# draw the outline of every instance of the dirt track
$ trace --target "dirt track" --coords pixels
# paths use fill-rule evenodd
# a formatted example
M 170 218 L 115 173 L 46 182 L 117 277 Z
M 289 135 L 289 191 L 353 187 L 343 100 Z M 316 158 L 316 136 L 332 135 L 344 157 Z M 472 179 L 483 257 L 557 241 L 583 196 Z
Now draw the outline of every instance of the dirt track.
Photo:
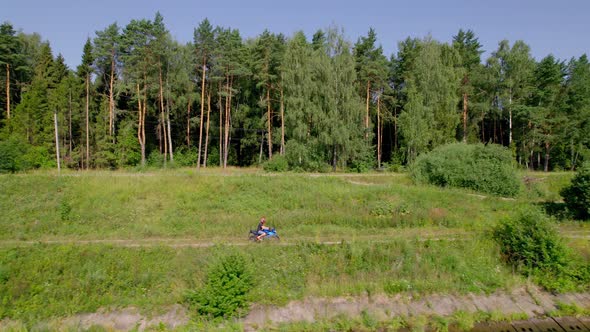
M 505 317 L 516 315 L 530 318 L 550 316 L 560 305 L 567 304 L 590 309 L 590 292 L 554 295 L 540 290 L 534 287 L 528 287 L 506 292 L 498 292 L 490 295 L 480 294 L 455 295 L 437 294 L 415 297 L 410 294 L 385 295 L 327 298 L 309 298 L 290 302 L 284 306 L 252 305 L 249 315 L 239 320 L 247 331 L 255 331 L 263 327 L 275 326 L 280 323 L 285 323 L 301 321 L 312 322 L 343 316 L 353 319 L 367 313 L 379 321 L 387 321 L 397 317 L 430 317 L 434 316 L 448 317 L 458 312 L 468 313 L 485 312 Z M 162 314 L 154 316 L 144 316 L 135 308 L 126 308 L 114 311 L 102 311 L 62 318 L 49 322 L 44 326 L 69 327 L 88 329 L 95 324 L 114 331 L 128 331 L 136 328 L 141 331 L 162 324 L 170 328 L 186 325 L 189 321 L 189 314 L 186 308 L 180 305 L 174 305 Z M 0 324 L 0 330 L 9 328 L 12 322 L 3 320 Z M 579 318 L 584 322 L 588 322 L 588 318 Z
M 217 245 L 245 246 L 250 245 L 255 245 L 255 243 L 250 242 L 245 238 L 237 238 L 209 241 L 187 238 L 149 238 L 145 239 L 84 239 L 80 240 L 64 239 L 34 240 L 0 240 L 0 247 L 16 247 L 29 246 L 41 244 L 46 245 L 89 245 L 100 244 L 124 247 L 149 247 L 166 246 L 174 248 L 190 247 L 199 248 L 211 247 Z M 294 239 L 286 239 L 284 238 L 280 241 L 269 241 L 263 244 L 269 244 L 285 246 L 292 246 L 304 242 L 311 242 L 329 245 L 336 245 L 342 243 L 343 240 L 347 242 L 370 242 L 379 243 L 391 241 L 397 239 L 416 239 L 420 241 L 425 241 L 460 240 L 466 235 L 473 239 L 474 234 L 460 231 L 447 230 L 421 234 L 414 232 L 401 232 L 395 236 L 389 237 L 378 236 L 380 237 L 361 235 L 349 239 L 347 238 L 335 240 L 329 239 L 321 239 L 301 237 Z M 567 239 L 586 239 L 590 241 L 590 231 L 565 231 L 560 234 Z

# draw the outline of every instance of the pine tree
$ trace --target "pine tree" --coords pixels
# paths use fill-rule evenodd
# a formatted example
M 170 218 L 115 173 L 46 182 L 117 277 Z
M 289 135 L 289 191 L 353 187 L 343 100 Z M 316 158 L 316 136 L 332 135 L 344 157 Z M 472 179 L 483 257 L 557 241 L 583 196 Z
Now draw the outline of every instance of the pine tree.
M 567 70 L 566 91 L 565 91 L 567 119 L 564 138 L 569 146 L 570 153 L 569 166 L 572 170 L 577 167 L 581 155 L 586 160 L 590 160 L 590 127 L 590 64 L 587 55 L 585 54 L 576 59 L 572 59 L 567 66 Z
M 86 151 L 85 168 L 89 170 L 90 162 L 90 127 L 89 122 L 90 94 L 90 89 L 92 69 L 93 60 L 92 49 L 92 44 L 90 38 L 88 38 L 84 46 L 82 58 L 82 62 L 78 68 L 78 76 L 83 79 L 85 88 L 85 124 L 86 146 L 85 153 Z M 82 166 L 84 167 L 84 163 Z
M 197 165 L 197 169 L 199 169 L 201 165 L 201 151 L 202 145 L 203 125 L 206 90 L 206 82 L 207 72 L 210 68 L 212 64 L 212 54 L 215 46 L 214 33 L 213 29 L 208 19 L 204 19 L 194 31 L 194 45 L 198 62 L 197 69 L 197 74 L 200 68 L 201 82 L 200 105 L 201 110 L 199 120 L 199 140 Z M 187 138 L 188 144 L 190 147 L 190 127 L 187 127 Z M 203 163 L 206 168 L 206 151 L 203 159 Z M 205 139 L 205 152 L 207 149 L 208 139 Z M 206 136 L 208 136 L 208 129 L 206 132 Z M 207 121 L 209 121 L 209 116 L 207 116 Z
M 457 35 L 453 37 L 453 46 L 457 51 L 460 57 L 460 66 L 462 73 L 461 86 L 460 86 L 462 101 L 462 119 L 463 125 L 462 136 L 463 142 L 467 142 L 469 97 L 473 92 L 473 86 L 471 82 L 473 76 L 479 66 L 481 61 L 480 56 L 483 52 L 481 49 L 481 45 L 472 30 L 463 31 L 461 28 Z
M 370 107 L 374 100 L 378 112 L 376 115 L 378 125 L 376 126 L 377 136 L 377 155 L 378 167 L 380 167 L 381 161 L 381 103 L 381 96 L 385 88 L 389 86 L 387 85 L 388 71 L 388 65 L 387 60 L 383 53 L 381 46 L 377 47 L 375 44 L 377 39 L 375 31 L 371 28 L 368 33 L 367 37 L 360 37 L 354 48 L 355 66 L 358 78 L 361 95 L 365 100 L 365 111 L 364 124 L 365 138 L 369 139 L 370 123 L 371 116 Z
M 10 120 L 11 114 L 11 97 L 13 94 L 11 87 L 11 83 L 14 79 L 11 75 L 11 71 L 14 72 L 15 68 L 19 68 L 23 61 L 22 56 L 20 53 L 20 43 L 11 24 L 7 22 L 5 22 L 0 25 L 0 66 L 5 70 L 4 74 L 5 90 L 5 110 L 6 118 Z
M 133 20 L 124 28 L 121 40 L 121 57 L 123 64 L 123 76 L 124 78 L 123 87 L 130 95 L 134 96 L 134 100 L 137 104 L 138 113 L 137 122 L 137 136 L 140 147 L 141 155 L 141 165 L 144 166 L 146 162 L 146 118 L 151 115 L 148 112 L 148 102 L 153 99 L 153 86 L 159 86 L 158 60 L 155 56 L 153 41 L 157 38 L 154 29 L 154 24 L 149 20 L 143 19 L 141 20 Z
M 109 122 L 108 129 L 108 135 L 111 136 L 113 143 L 115 142 L 115 98 L 115 86 L 120 68 L 119 52 L 120 46 L 120 30 L 115 22 L 101 31 L 97 31 L 93 43 L 93 53 L 94 63 L 98 79 L 104 83 L 105 89 L 108 96 L 108 118 Z
M 563 85 L 565 73 L 565 66 L 563 62 L 559 62 L 551 54 L 541 60 L 541 62 L 536 66 L 534 75 L 535 89 L 530 101 L 532 108 L 530 118 L 536 138 L 543 145 L 544 155 L 544 170 L 546 173 L 549 169 L 550 152 L 554 144 L 558 142 L 563 134 L 563 129 L 566 122 L 566 115 L 563 105 Z

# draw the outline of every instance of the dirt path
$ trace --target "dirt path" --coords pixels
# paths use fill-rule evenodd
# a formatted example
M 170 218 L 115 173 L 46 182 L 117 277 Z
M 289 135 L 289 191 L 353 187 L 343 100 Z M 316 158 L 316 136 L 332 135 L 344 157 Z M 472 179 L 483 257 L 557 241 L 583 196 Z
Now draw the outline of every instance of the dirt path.
M 529 318 L 550 317 L 561 305 L 573 305 L 590 310 L 590 292 L 554 295 L 540 290 L 534 287 L 528 287 L 506 292 L 498 292 L 490 295 L 480 294 L 455 295 L 439 294 L 416 296 L 407 294 L 346 297 L 324 298 L 307 298 L 303 300 L 293 301 L 284 306 L 275 306 L 254 304 L 247 316 L 239 320 L 243 325 L 245 331 L 255 331 L 264 327 L 276 327 L 279 323 L 306 322 L 314 322 L 342 316 L 354 319 L 367 313 L 378 321 L 390 321 L 397 317 L 407 318 L 418 317 L 450 317 L 457 313 L 469 313 L 486 312 L 501 317 L 525 316 Z M 189 314 L 187 308 L 177 304 L 167 309 L 162 314 L 150 316 L 142 315 L 138 309 L 131 307 L 113 311 L 101 311 L 62 318 L 42 323 L 47 327 L 74 327 L 78 329 L 86 329 L 97 325 L 113 331 L 127 331 L 135 329 L 140 331 L 163 325 L 169 328 L 181 327 L 189 323 Z M 15 322 L 5 320 L 0 322 L 0 331 L 19 325 Z M 589 320 L 580 318 L 582 323 Z
M 174 248 L 181 248 L 185 247 L 202 248 L 212 247 L 216 245 L 246 246 L 255 244 L 243 238 L 238 238 L 222 239 L 210 241 L 188 238 L 148 238 L 146 239 L 56 239 L 32 240 L 0 240 L 0 247 L 19 247 L 36 245 L 40 244 L 47 245 L 89 245 L 100 244 L 124 247 L 149 247 L 166 246 Z M 445 230 L 430 231 L 423 233 L 416 230 L 405 230 L 391 236 L 383 236 L 359 235 L 352 237 L 337 237 L 338 240 L 328 238 L 300 237 L 289 239 L 284 238 L 280 241 L 269 241 L 263 244 L 269 244 L 283 246 L 293 246 L 303 242 L 310 242 L 328 245 L 337 245 L 343 242 L 361 242 L 384 243 L 402 239 L 415 239 L 419 241 L 437 241 L 471 239 L 478 234 L 463 232 L 465 231 Z M 575 239 L 586 239 L 590 241 L 590 231 L 564 231 L 560 233 L 564 238 Z
M 400 294 L 393 296 L 378 295 L 373 297 L 363 296 L 359 297 L 317 298 L 310 298 L 299 301 L 293 301 L 282 307 L 255 305 L 248 316 L 244 318 L 243 322 L 248 329 L 253 331 L 257 327 L 273 324 L 301 321 L 313 322 L 318 320 L 334 318 L 339 316 L 350 317 L 359 317 L 364 312 L 371 314 L 374 318 L 380 321 L 391 320 L 396 317 L 427 316 L 439 316 L 448 317 L 458 312 L 472 313 L 481 312 L 500 314 L 506 317 L 518 315 L 525 315 L 529 318 L 550 316 L 561 304 L 575 305 L 582 308 L 590 309 L 590 292 L 554 295 L 532 287 L 528 287 L 508 292 L 500 292 L 489 295 L 481 294 L 456 295 L 438 294 L 415 297 L 410 294 Z

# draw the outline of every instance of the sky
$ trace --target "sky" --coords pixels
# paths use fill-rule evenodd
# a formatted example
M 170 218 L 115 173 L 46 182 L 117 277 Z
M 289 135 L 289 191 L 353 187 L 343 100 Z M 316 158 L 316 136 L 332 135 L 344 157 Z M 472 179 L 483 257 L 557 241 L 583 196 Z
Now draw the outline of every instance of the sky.
M 379 43 L 388 57 L 397 51 L 397 43 L 408 37 L 422 38 L 430 34 L 434 39 L 444 42 L 450 42 L 459 29 L 472 29 L 484 48 L 483 58 L 487 58 L 497 47 L 499 41 L 506 39 L 510 41 L 523 40 L 530 46 L 532 55 L 538 60 L 550 54 L 564 60 L 590 53 L 590 0 L 497 0 L 493 1 L 467 0 L 373 0 L 369 1 L 297 0 L 284 1 L 278 0 L 169 0 L 165 1 L 139 0 L 103 0 L 99 1 L 77 0 L 3 0 L 0 10 L 0 22 L 8 21 L 18 30 L 28 33 L 36 32 L 51 43 L 54 55 L 62 54 L 68 66 L 74 69 L 81 61 L 83 45 L 88 37 L 93 38 L 96 32 L 115 22 L 124 27 L 131 19 L 153 18 L 157 10 L 163 15 L 165 24 L 174 38 L 181 42 L 191 42 L 194 29 L 205 17 L 214 25 L 238 29 L 244 38 L 254 38 L 266 29 L 289 36 L 300 29 L 310 38 L 315 31 L 334 25 L 343 29 L 346 37 L 353 43 L 371 27 L 375 29 Z

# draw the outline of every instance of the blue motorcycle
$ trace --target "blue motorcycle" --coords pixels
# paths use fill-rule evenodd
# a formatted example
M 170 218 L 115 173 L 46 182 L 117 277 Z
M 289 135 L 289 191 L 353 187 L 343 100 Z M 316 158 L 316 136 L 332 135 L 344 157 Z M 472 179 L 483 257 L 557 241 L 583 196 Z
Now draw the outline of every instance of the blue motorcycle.
M 277 241 L 281 239 L 280 238 L 275 228 L 271 228 L 267 230 L 263 230 L 266 234 L 266 236 L 262 237 L 261 240 L 273 240 Z M 250 230 L 248 239 L 251 241 L 257 241 L 257 238 L 258 234 L 256 230 Z

